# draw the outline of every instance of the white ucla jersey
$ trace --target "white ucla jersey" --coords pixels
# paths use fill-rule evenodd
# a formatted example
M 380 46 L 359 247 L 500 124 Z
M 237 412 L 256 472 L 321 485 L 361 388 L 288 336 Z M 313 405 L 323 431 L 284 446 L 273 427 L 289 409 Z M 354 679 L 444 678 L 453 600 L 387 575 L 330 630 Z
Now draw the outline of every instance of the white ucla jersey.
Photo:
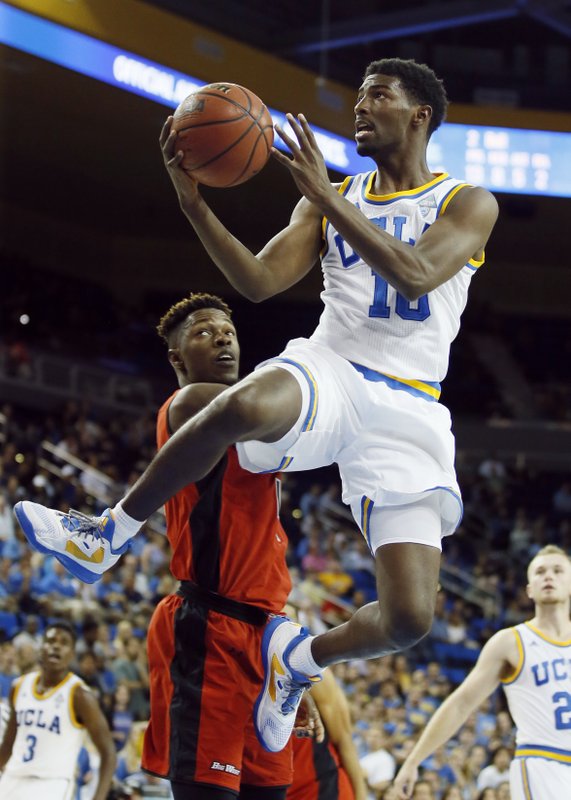
M 324 276 L 324 310 L 312 339 L 332 349 L 347 360 L 390 377 L 436 399 L 440 396 L 440 383 L 447 373 L 450 345 L 458 331 L 462 312 L 465 306 L 471 277 L 483 262 L 472 259 L 455 275 L 436 289 L 414 302 L 409 302 L 367 265 L 327 220 L 323 220 L 322 268 Z M 428 183 L 415 189 L 379 196 L 372 194 L 371 190 L 376 172 L 372 171 L 345 179 L 339 191 L 375 224 L 397 238 L 412 245 L 437 218 L 445 213 L 448 205 L 457 192 L 467 184 L 441 173 Z
M 70 672 L 59 684 L 40 695 L 36 689 L 40 674 L 38 670 L 22 676 L 16 683 L 14 697 L 17 731 L 12 753 L 4 771 L 9 775 L 27 777 L 73 779 L 76 770 L 78 755 L 85 737 L 85 728 L 76 719 L 73 708 L 73 696 L 77 686 L 85 686 L 79 677 Z
M 571 641 L 559 642 L 549 638 L 529 623 L 522 623 L 513 629 L 518 644 L 519 660 L 514 674 L 502 682 L 511 714 L 517 729 L 515 758 L 546 758 L 571 764 Z

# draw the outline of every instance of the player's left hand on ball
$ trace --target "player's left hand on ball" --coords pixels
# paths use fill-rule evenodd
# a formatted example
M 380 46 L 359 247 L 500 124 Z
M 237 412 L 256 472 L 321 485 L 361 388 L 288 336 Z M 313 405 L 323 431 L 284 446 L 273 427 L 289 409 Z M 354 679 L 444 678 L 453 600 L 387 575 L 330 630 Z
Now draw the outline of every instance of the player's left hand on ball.
M 319 743 L 323 742 L 325 734 L 324 726 L 315 702 L 309 693 L 305 691 L 297 713 L 294 728 L 294 734 L 300 738 L 307 737 L 312 738 Z
M 172 128 L 173 121 L 173 117 L 169 115 L 162 128 L 159 140 L 165 166 L 178 194 L 181 205 L 190 204 L 195 200 L 198 195 L 198 182 L 182 168 L 183 152 L 176 148 L 177 132 Z

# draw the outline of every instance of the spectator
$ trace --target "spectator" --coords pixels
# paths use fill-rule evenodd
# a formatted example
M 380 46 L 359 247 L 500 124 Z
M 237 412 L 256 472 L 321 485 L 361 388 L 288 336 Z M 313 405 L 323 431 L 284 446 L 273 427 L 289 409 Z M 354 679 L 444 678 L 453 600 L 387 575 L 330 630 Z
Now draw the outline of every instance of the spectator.
M 132 726 L 127 740 L 122 750 L 118 753 L 116 773 L 116 777 L 121 781 L 135 775 L 145 777 L 141 770 L 141 758 L 142 754 L 144 733 L 148 725 L 148 721 L 136 721 Z
M 378 726 L 372 726 L 364 734 L 364 738 L 368 751 L 366 755 L 360 758 L 360 763 L 366 778 L 368 786 L 375 792 L 383 791 L 394 777 L 396 769 L 396 763 L 394 758 L 388 750 L 388 740 L 382 729 Z
M 134 721 L 134 716 L 129 707 L 130 701 L 130 690 L 126 683 L 119 683 L 116 688 L 114 693 L 109 716 L 109 723 L 113 739 L 118 750 L 121 750 L 126 745 L 128 737 Z
M 511 752 L 507 747 L 498 746 L 492 755 L 491 764 L 482 770 L 477 780 L 477 789 L 482 790 L 488 788 L 494 789 L 502 783 L 509 780 L 509 770 L 512 756 Z
M 137 721 L 148 719 L 149 708 L 148 697 L 148 690 L 149 684 L 145 653 L 138 638 L 131 636 L 127 641 L 125 647 L 125 656 L 119 658 L 113 663 L 112 667 L 117 683 L 125 683 L 130 692 L 129 709 Z
M 435 800 L 435 796 L 433 791 L 432 784 L 427 780 L 421 780 L 416 783 L 414 788 L 412 796 L 412 800 Z
M 42 637 L 40 629 L 40 620 L 38 616 L 34 614 L 28 614 L 25 620 L 23 629 L 13 637 L 13 642 L 16 648 L 20 647 L 22 645 L 27 645 L 33 648 L 38 652 L 41 646 L 42 641 Z

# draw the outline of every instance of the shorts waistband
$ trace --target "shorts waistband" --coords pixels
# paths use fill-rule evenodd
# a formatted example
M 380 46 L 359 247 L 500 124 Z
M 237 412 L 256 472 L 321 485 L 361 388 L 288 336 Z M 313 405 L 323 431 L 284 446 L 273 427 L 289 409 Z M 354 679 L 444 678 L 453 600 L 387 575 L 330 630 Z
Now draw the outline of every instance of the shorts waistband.
M 258 607 L 228 598 L 189 581 L 181 581 L 177 594 L 208 609 L 213 610 L 235 619 L 260 627 L 267 623 L 269 613 Z
M 516 746 L 514 758 L 542 758 L 552 760 L 571 765 L 571 751 L 533 743 L 531 744 L 524 743 Z
M 437 382 L 430 382 L 426 381 L 405 379 L 382 373 L 361 365 L 354 362 L 349 362 L 354 368 L 364 376 L 366 380 L 374 382 L 382 382 L 386 384 L 391 388 L 397 390 L 405 391 L 414 396 L 435 402 L 439 400 L 441 392 L 441 384 Z

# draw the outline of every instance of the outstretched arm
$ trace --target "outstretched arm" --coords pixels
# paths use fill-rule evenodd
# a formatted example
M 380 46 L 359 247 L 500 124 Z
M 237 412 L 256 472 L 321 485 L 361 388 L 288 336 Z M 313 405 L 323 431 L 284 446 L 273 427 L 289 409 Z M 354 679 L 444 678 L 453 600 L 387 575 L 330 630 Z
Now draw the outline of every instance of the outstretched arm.
M 116 749 L 106 720 L 93 694 L 80 686 L 76 686 L 73 696 L 74 711 L 78 720 L 84 725 L 100 756 L 100 764 L 98 784 L 93 800 L 106 800 L 109 791 L 116 765 Z
M 389 282 L 408 300 L 415 300 L 448 280 L 485 247 L 498 215 L 497 202 L 491 193 L 479 187 L 463 188 L 451 201 L 444 215 L 436 220 L 413 247 L 382 230 L 361 213 L 358 208 L 337 192 L 328 180 L 326 167 L 313 133 L 304 116 L 300 114 L 297 120 L 289 113 L 287 117 L 297 142 L 278 127 L 277 132 L 290 149 L 292 157 L 288 157 L 274 149 L 274 157 L 289 169 L 299 189 L 370 267 Z
M 176 149 L 176 132 L 172 128 L 172 117 L 168 117 L 162 130 L 160 140 L 165 165 L 178 196 L 181 209 L 193 227 L 210 257 L 234 287 L 251 301 L 258 302 L 281 292 L 293 285 L 307 274 L 318 258 L 321 240 L 321 218 L 317 209 L 303 198 L 294 209 L 289 225 L 270 241 L 257 256 L 232 235 L 211 210 L 198 190 L 197 182 L 185 172 L 181 165 L 183 154 Z
M 506 677 L 515 669 L 518 659 L 518 654 L 515 636 L 510 629 L 505 629 L 494 635 L 484 647 L 474 668 L 464 681 L 440 706 L 430 720 L 416 744 L 399 771 L 394 782 L 399 800 L 404 800 L 411 797 L 418 774 L 418 765 L 452 737 L 469 716 L 497 687 L 501 679 Z

